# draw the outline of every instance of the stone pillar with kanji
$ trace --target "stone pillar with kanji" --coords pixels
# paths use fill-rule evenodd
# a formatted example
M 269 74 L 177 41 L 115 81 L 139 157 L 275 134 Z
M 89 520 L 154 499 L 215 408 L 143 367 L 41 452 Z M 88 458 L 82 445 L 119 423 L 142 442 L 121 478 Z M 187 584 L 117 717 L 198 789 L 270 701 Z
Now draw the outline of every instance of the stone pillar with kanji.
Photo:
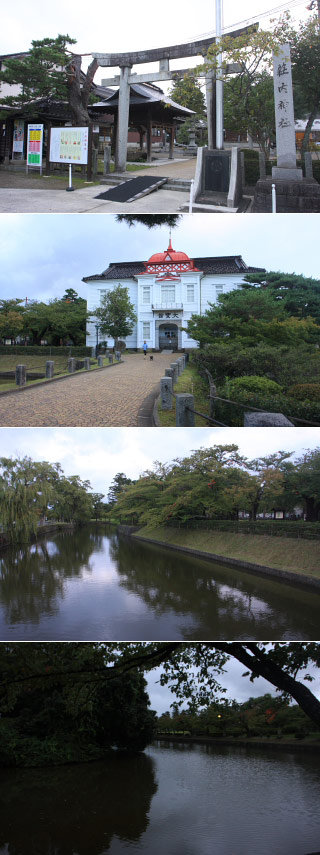
M 275 108 L 276 130 L 277 162 L 277 166 L 272 169 L 272 178 L 295 180 L 302 180 L 303 174 L 301 169 L 297 168 L 296 163 L 296 144 L 294 114 L 290 47 L 288 43 L 280 46 L 278 52 L 273 54 Z

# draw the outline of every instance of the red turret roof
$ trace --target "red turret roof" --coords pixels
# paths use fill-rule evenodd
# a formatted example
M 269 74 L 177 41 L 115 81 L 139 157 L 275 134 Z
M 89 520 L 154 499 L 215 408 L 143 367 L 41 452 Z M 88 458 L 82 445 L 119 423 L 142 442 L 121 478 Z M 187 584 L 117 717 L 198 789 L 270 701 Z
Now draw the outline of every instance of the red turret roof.
M 194 265 L 194 261 L 190 259 L 186 253 L 173 250 L 171 239 L 170 237 L 168 249 L 163 252 L 153 254 L 145 264 L 145 273 L 169 273 L 184 272 L 190 270 L 197 270 Z

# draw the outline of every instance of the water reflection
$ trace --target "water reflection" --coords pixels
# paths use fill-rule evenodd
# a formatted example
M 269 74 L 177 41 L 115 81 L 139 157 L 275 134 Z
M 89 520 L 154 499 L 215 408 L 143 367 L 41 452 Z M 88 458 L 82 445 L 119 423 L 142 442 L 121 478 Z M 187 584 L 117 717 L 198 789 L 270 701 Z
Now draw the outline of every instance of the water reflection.
M 82 530 L 57 534 L 30 546 L 2 551 L 0 558 L 0 638 L 62 640 L 104 638 L 111 640 L 174 640 L 248 639 L 317 640 L 320 598 L 318 594 L 250 574 L 224 565 L 214 564 L 146 543 L 118 537 L 114 530 L 89 527 Z
M 12 855 L 87 855 L 101 855 L 109 850 L 113 837 L 136 844 L 147 829 L 151 801 L 157 789 L 154 770 L 154 760 L 145 754 L 130 755 L 125 752 L 114 752 L 105 762 L 43 769 L 2 770 L 0 774 L 3 815 L 0 831 L 0 854 L 8 852 Z

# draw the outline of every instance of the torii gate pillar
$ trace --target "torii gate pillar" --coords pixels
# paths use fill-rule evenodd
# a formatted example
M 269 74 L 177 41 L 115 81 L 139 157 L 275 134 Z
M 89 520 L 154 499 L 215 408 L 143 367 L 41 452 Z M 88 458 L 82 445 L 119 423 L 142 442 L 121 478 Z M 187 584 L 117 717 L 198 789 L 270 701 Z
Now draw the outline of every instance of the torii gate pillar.
M 127 147 L 128 134 L 129 116 L 130 92 L 129 75 L 132 67 L 132 65 L 120 67 L 120 81 L 119 100 L 118 115 L 115 160 L 115 172 L 122 172 L 126 170 Z

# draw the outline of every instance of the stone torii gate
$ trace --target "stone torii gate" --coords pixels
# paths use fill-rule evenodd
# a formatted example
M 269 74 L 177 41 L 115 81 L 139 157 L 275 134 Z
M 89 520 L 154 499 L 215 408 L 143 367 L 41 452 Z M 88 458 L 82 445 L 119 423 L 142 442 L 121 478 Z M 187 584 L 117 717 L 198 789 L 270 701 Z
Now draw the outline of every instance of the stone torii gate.
M 102 86 L 119 86 L 119 100 L 116 145 L 116 171 L 121 172 L 125 171 L 126 165 L 130 94 L 130 84 L 147 83 L 170 80 L 176 76 L 182 75 L 193 69 L 187 68 L 175 70 L 170 70 L 170 60 L 182 58 L 201 56 L 205 58 L 209 48 L 215 40 L 213 37 L 178 45 L 134 52 L 118 54 L 110 54 L 94 53 L 93 56 L 101 67 L 120 67 L 120 75 L 115 77 L 102 80 Z M 207 118 L 208 126 L 208 145 L 210 149 L 214 148 L 215 138 L 215 99 L 214 72 L 204 72 L 197 75 L 205 77 L 206 85 Z M 132 67 L 137 64 L 159 62 L 159 71 L 143 74 L 132 73 Z M 234 38 L 245 34 L 253 28 L 245 27 L 227 34 Z M 238 64 L 232 64 L 227 67 L 227 73 L 237 73 L 240 68 Z

